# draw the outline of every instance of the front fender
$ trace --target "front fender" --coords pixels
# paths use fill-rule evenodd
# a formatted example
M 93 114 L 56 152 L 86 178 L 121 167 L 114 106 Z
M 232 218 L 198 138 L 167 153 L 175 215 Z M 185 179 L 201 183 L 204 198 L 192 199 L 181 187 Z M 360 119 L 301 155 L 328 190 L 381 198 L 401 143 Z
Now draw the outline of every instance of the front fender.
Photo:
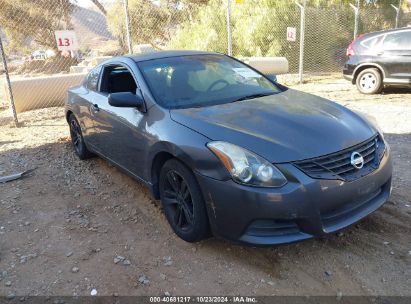
M 152 182 L 155 178 L 151 169 L 156 156 L 160 153 L 167 153 L 180 160 L 190 168 L 193 172 L 215 179 L 222 180 L 226 180 L 230 178 L 229 174 L 218 158 L 208 149 L 206 145 L 210 140 L 206 137 L 178 123 L 174 122 L 172 127 L 168 129 L 166 137 L 152 145 L 148 152 L 147 158 L 150 169 L 147 172 L 148 180 Z

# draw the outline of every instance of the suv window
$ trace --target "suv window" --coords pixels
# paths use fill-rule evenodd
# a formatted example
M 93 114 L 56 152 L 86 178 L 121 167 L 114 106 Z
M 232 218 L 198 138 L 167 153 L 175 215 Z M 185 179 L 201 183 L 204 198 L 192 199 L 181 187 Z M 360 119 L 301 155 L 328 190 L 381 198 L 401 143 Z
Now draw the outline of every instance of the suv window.
M 377 37 L 373 38 L 367 39 L 366 40 L 361 43 L 361 44 L 367 48 L 369 48 L 369 49 L 375 46 L 378 40 L 380 40 L 381 37 Z
M 411 31 L 406 31 L 408 32 L 402 32 L 389 34 L 388 33 L 383 42 L 383 48 L 386 50 L 396 50 L 411 49 Z
M 89 90 L 96 91 L 97 91 L 97 87 L 100 73 L 101 71 L 101 67 L 97 67 L 90 71 L 89 75 L 87 77 L 87 81 L 86 86 Z
M 133 76 L 130 71 L 126 68 L 120 65 L 112 65 L 104 68 L 103 76 L 102 79 L 101 92 L 108 93 L 130 92 L 136 95 L 137 85 Z

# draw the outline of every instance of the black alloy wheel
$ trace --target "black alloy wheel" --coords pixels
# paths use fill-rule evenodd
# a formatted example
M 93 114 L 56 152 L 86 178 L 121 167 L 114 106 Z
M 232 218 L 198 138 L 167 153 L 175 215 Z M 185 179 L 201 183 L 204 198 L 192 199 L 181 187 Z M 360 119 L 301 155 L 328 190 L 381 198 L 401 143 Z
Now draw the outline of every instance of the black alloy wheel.
M 175 159 L 171 159 L 165 163 L 160 172 L 160 196 L 166 217 L 170 225 L 176 234 L 185 241 L 192 242 L 199 241 L 209 236 L 209 229 L 207 213 L 202 195 L 200 189 L 196 180 L 190 169 L 186 167 L 183 163 Z
M 87 148 L 84 141 L 79 123 L 73 114 L 71 114 L 69 118 L 69 124 L 71 139 L 73 145 L 76 153 L 81 160 L 86 159 L 92 157 L 93 155 Z

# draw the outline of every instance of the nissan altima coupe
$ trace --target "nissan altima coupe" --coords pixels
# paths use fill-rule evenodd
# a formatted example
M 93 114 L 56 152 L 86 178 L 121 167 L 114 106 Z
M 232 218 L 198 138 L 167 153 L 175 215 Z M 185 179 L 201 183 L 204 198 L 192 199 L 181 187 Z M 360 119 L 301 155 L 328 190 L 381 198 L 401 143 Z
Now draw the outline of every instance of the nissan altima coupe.
M 176 234 L 185 241 L 194 242 L 212 235 L 239 242 L 257 245 L 268 245 L 293 242 L 328 234 L 355 223 L 383 205 L 390 195 L 392 170 L 389 147 L 379 130 L 369 118 L 328 100 L 288 88 L 235 59 L 221 54 L 195 51 L 168 51 L 112 58 L 95 67 L 88 75 L 82 84 L 69 90 L 66 103 L 66 115 L 75 151 L 82 160 L 97 154 L 149 187 L 154 197 L 161 200 L 166 218 Z

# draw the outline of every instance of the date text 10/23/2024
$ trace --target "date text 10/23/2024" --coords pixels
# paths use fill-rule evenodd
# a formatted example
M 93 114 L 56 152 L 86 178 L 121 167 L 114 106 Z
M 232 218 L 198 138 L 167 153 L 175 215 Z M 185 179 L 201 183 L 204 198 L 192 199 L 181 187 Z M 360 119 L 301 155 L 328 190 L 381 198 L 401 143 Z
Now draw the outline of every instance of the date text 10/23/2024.
M 159 296 L 155 297 L 150 297 L 149 300 L 150 303 L 257 303 L 256 297 L 240 296 L 234 296 L 230 297 L 226 296 L 196 296 L 192 297 L 188 296 Z

